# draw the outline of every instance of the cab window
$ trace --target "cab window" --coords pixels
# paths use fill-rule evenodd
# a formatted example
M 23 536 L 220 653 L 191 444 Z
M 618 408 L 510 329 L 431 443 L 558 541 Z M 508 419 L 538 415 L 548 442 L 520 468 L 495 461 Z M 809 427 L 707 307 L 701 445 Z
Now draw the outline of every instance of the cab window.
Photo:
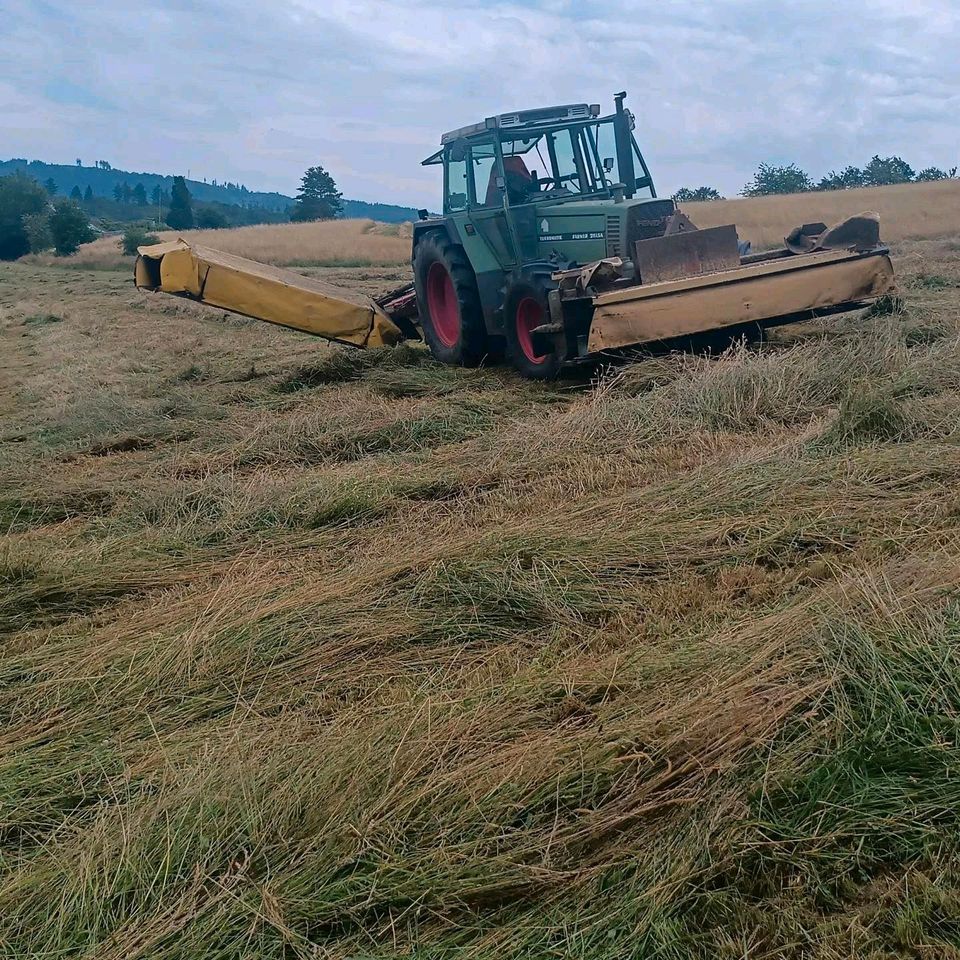
M 555 158 L 556 172 L 553 188 L 573 193 L 581 193 L 581 175 L 582 155 L 580 151 L 580 147 L 573 129 L 564 129 L 549 135 L 552 146 L 552 152 Z
M 445 212 L 449 213 L 466 209 L 468 202 L 468 176 L 469 172 L 467 158 L 453 159 L 448 152 L 445 167 Z
M 540 136 L 529 139 L 504 140 L 502 144 L 504 177 L 509 203 L 513 206 L 531 202 L 545 189 L 549 189 L 551 180 L 551 165 L 545 144 L 545 136 Z
M 501 197 L 497 182 L 498 173 L 496 165 L 495 148 L 493 143 L 480 143 L 471 145 L 471 160 L 473 187 L 473 202 L 478 206 L 501 206 Z

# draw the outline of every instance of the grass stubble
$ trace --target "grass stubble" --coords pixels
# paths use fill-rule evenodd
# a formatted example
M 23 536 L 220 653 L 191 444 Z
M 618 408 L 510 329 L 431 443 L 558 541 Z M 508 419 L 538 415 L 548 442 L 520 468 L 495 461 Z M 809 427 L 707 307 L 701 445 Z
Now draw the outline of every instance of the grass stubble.
M 123 276 L 23 264 L 0 267 L 0 477 L 0 950 L 12 957 L 819 957 L 959 956 L 960 517 L 958 419 L 960 268 L 950 241 L 899 245 L 906 306 L 893 316 L 854 316 L 782 330 L 763 346 L 736 346 L 722 355 L 640 357 L 587 383 L 521 384 L 507 371 L 438 368 L 417 346 L 365 354 L 134 292 Z

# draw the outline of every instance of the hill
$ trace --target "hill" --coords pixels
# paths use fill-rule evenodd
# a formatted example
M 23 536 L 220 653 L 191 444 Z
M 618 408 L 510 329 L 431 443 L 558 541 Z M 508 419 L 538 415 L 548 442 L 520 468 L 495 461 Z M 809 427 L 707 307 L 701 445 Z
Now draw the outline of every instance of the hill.
M 82 194 L 89 187 L 96 198 L 112 198 L 115 187 L 126 185 L 132 188 L 142 183 L 148 198 L 157 186 L 163 191 L 170 191 L 174 176 L 143 172 L 136 172 L 95 167 L 44 163 L 38 160 L 12 159 L 0 161 L 0 177 L 19 170 L 25 172 L 41 182 L 51 179 L 56 183 L 60 195 L 68 195 L 76 186 Z M 276 192 L 249 191 L 244 185 L 215 183 L 187 180 L 188 188 L 196 201 L 228 204 L 246 207 L 259 207 L 275 213 L 285 212 L 294 202 L 293 198 Z M 395 205 L 346 199 L 344 203 L 344 217 L 349 218 L 366 218 L 396 223 L 417 219 L 416 209 Z
M 770 342 L 715 355 L 642 357 L 599 378 L 535 387 L 502 370 L 438 367 L 419 346 L 365 353 L 132 289 L 128 273 L 0 263 L 0 811 L 0 942 L 5 956 L 117 958 L 529 958 L 953 958 L 960 947 L 960 271 L 956 241 L 901 242 L 895 250 L 905 306 L 889 316 L 861 314 L 778 330 Z M 330 282 L 389 289 L 409 267 L 326 270 Z

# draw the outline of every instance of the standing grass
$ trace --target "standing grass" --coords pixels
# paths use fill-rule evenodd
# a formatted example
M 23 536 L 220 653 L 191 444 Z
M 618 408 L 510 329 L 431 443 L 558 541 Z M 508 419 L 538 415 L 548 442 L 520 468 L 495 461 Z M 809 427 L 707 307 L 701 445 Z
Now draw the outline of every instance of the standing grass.
M 960 276 L 948 246 L 923 242 L 900 249 L 907 305 L 889 317 L 854 316 L 780 330 L 771 342 L 710 357 L 646 357 L 586 384 L 525 385 L 505 371 L 440 369 L 418 347 L 362 354 L 137 293 L 108 275 L 18 264 L 4 267 L 1 327 L 8 389 L 0 394 L 0 944 L 9 956 L 130 958 L 459 957 L 949 957 L 960 951 L 958 851 L 960 508 L 958 287 L 915 279 Z
M 282 224 L 266 224 L 219 230 L 160 231 L 157 235 L 161 243 L 179 237 L 232 254 L 279 266 L 338 267 L 393 266 L 409 263 L 411 236 L 408 225 L 382 224 L 362 219 Z M 133 259 L 122 254 L 116 236 L 107 236 L 85 245 L 73 256 L 56 264 L 97 269 L 126 269 Z M 24 258 L 25 262 L 40 265 L 54 265 L 54 258 L 46 255 L 35 255 Z
M 960 181 L 954 180 L 809 193 L 684 204 L 683 208 L 699 227 L 704 228 L 735 223 L 741 239 L 751 241 L 756 249 L 769 249 L 782 245 L 784 236 L 795 226 L 820 220 L 829 225 L 864 211 L 876 211 L 880 216 L 882 239 L 888 243 L 917 239 L 931 239 L 955 237 L 960 219 Z

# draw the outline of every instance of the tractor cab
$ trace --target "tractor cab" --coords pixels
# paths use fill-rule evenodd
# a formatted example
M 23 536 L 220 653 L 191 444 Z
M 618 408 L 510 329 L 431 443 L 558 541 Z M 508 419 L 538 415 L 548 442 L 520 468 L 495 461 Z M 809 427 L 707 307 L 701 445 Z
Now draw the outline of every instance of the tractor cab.
M 481 238 L 470 255 L 484 261 L 480 269 L 512 270 L 527 262 L 550 259 L 559 264 L 583 263 L 620 253 L 621 241 L 626 239 L 627 209 L 623 201 L 657 198 L 653 180 L 633 133 L 634 120 L 619 94 L 614 114 L 600 117 L 600 105 L 572 104 L 499 115 L 442 135 L 440 150 L 422 162 L 443 167 L 443 216 L 462 227 L 462 234 Z M 604 208 L 619 207 L 611 217 Z

